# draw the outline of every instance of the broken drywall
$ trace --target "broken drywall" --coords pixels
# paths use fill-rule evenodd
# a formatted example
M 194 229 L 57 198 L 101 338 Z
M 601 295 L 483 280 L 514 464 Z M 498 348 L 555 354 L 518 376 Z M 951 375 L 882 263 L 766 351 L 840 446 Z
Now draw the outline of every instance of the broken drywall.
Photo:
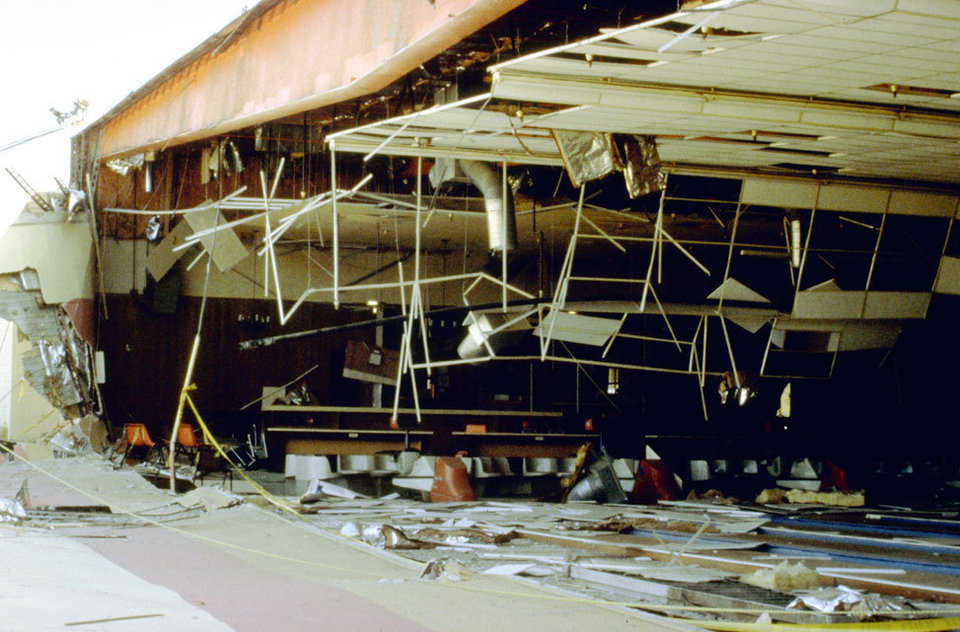
M 40 292 L 44 303 L 50 305 L 62 303 L 81 298 L 94 298 L 93 242 L 85 216 L 81 216 L 76 220 L 66 223 L 14 224 L 0 238 L 0 274 L 12 274 L 27 269 L 34 269 L 39 277 Z

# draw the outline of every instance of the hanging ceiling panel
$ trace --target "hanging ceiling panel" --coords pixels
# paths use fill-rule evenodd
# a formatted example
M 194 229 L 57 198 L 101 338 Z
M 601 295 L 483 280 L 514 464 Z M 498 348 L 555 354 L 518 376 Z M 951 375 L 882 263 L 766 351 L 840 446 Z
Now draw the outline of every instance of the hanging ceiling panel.
M 883 2 L 794 0 L 788 4 L 774 0 L 708 3 L 694 12 L 676 14 L 493 66 L 492 93 L 336 135 L 338 147 L 369 151 L 385 141 L 383 153 L 449 155 L 465 149 L 474 158 L 557 165 L 560 159 L 549 135 L 551 128 L 657 136 L 662 160 L 684 167 L 744 167 L 807 173 L 823 168 L 849 176 L 960 184 L 960 92 L 960 46 L 960 23 L 949 7 L 930 2 Z M 557 111 L 535 116 L 509 116 L 511 101 L 556 105 Z M 682 34 L 701 23 L 707 31 Z

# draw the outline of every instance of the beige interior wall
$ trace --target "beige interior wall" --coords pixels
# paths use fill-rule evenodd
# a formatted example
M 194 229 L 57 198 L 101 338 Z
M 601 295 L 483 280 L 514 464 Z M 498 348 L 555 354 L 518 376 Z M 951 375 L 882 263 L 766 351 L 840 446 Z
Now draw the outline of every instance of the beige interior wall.
M 108 240 L 103 241 L 104 280 L 107 293 L 127 293 L 133 288 L 141 292 L 145 285 L 145 263 L 152 246 L 143 240 Z M 308 252 L 303 250 L 277 256 L 277 270 L 284 300 L 293 303 L 307 287 L 333 287 L 332 278 L 327 272 L 333 270 L 333 258 L 330 249 L 314 250 L 309 253 L 311 264 L 308 268 Z M 263 298 L 265 260 L 252 253 L 230 271 L 220 272 L 212 266 L 207 296 L 223 298 Z M 479 269 L 487 260 L 486 252 L 470 252 L 465 257 L 463 253 L 425 254 L 421 256 L 421 278 L 425 279 Z M 341 286 L 349 283 L 384 265 L 397 260 L 396 252 L 341 251 L 340 272 Z M 458 280 L 440 284 L 424 285 L 424 303 L 431 306 L 462 304 L 462 291 L 471 281 L 462 282 Z M 184 275 L 182 294 L 188 296 L 202 296 L 207 263 L 205 255 L 188 273 L 185 268 L 197 255 L 198 250 L 190 250 L 179 262 Z M 399 292 L 394 288 L 341 292 L 341 303 L 363 303 L 374 300 L 384 303 L 400 304 Z M 484 280 L 469 295 L 470 304 L 500 300 L 500 287 Z M 394 266 L 362 282 L 366 284 L 397 282 L 398 267 Z M 311 295 L 308 300 L 316 302 L 332 302 L 333 292 L 320 292 Z M 404 279 L 410 281 L 414 275 L 414 256 L 403 264 Z M 269 279 L 270 297 L 275 297 L 273 276 Z

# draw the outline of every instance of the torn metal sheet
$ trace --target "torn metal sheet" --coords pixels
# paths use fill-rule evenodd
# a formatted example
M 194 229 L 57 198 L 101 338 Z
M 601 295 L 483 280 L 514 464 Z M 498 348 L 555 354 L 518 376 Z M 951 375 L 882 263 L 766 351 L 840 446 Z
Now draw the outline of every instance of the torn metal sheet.
M 224 272 L 230 269 L 248 256 L 248 251 L 232 229 L 227 229 L 201 236 L 200 240 L 207 252 L 212 254 L 214 262 L 220 271 Z M 228 223 L 215 205 L 205 210 L 184 215 L 185 219 L 195 233 Z
M 78 416 L 92 411 L 95 400 L 95 387 L 91 349 L 79 334 L 68 316 L 56 306 L 44 305 L 37 300 L 40 292 L 12 291 L 0 291 L 0 318 L 14 322 L 34 345 L 21 356 L 26 379 L 37 392 L 45 395 L 52 405 L 58 408 L 79 407 L 68 411 L 67 417 Z
M 852 589 L 842 585 L 834 587 L 825 587 L 815 590 L 801 592 L 795 600 L 788 604 L 787 608 L 815 610 L 828 613 L 850 611 L 861 611 L 865 616 L 876 610 L 891 611 L 903 611 L 904 606 L 897 598 L 863 593 L 862 591 Z
M 633 199 L 662 190 L 666 182 L 666 175 L 661 169 L 661 163 L 655 137 L 630 135 L 625 137 L 622 145 L 624 162 L 622 170 L 628 195 Z
M 574 187 L 580 187 L 583 183 L 603 177 L 618 168 L 621 163 L 611 135 L 607 133 L 552 130 L 552 134 L 561 153 L 564 165 Z

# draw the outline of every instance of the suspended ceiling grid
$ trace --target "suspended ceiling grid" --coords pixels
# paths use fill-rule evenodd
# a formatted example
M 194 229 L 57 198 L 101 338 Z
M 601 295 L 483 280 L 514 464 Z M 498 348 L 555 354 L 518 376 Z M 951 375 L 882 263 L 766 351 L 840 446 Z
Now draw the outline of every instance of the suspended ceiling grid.
M 562 162 L 556 144 L 548 130 L 532 128 L 522 130 L 523 119 L 488 107 L 490 95 L 485 94 L 408 115 L 394 118 L 333 134 L 328 137 L 336 149 L 364 153 L 374 152 L 393 155 L 428 156 L 432 157 L 445 156 L 483 160 L 506 160 L 517 163 L 560 166 Z
M 558 164 L 560 158 L 549 134 L 549 128 L 657 135 L 662 160 L 673 165 L 756 169 L 787 173 L 826 173 L 938 183 L 960 183 L 960 97 L 960 56 L 960 11 L 952 4 L 921 2 L 827 2 L 756 0 L 721 9 L 677 14 L 494 66 L 492 93 L 333 135 L 338 148 L 367 152 L 381 145 L 381 153 L 431 156 L 450 155 L 524 163 Z M 522 115 L 528 103 L 560 105 L 556 112 Z M 702 23 L 717 30 L 680 37 L 683 27 Z M 896 96 L 889 90 L 865 89 L 884 84 L 901 86 Z
M 960 163 L 960 97 L 960 65 L 960 9 L 956 3 L 937 2 L 758 0 L 742 3 L 710 3 L 699 11 L 672 16 L 492 67 L 494 97 L 593 106 L 569 113 L 572 119 L 591 113 L 613 131 L 682 136 L 680 140 L 660 137 L 661 157 L 669 161 L 753 167 L 790 163 L 837 168 L 841 174 L 957 182 Z M 681 37 L 676 24 L 714 29 Z M 670 119 L 644 119 L 647 112 L 675 114 Z M 689 138 L 698 132 L 720 138 L 706 141 Z M 555 126 L 577 124 L 556 114 Z M 629 131 L 624 124 L 636 109 L 638 117 Z M 869 87 L 898 85 L 896 92 Z M 615 114 L 599 106 L 618 106 Z

